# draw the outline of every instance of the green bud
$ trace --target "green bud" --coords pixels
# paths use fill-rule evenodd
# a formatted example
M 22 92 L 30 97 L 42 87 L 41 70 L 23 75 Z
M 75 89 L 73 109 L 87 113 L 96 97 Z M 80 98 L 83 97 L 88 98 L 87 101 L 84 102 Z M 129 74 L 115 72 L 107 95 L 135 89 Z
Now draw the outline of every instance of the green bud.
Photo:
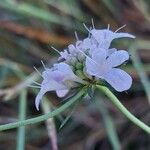
M 83 64 L 79 62 L 77 62 L 75 66 L 76 69 L 78 70 L 82 70 L 83 68 Z
M 86 77 L 83 72 L 84 71 L 78 70 L 77 71 L 76 69 L 75 74 L 82 79 L 86 78 Z

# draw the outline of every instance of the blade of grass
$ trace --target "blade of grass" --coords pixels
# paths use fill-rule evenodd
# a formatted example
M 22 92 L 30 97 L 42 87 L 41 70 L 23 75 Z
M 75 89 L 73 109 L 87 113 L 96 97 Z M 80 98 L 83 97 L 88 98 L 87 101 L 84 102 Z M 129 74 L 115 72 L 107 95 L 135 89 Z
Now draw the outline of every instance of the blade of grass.
M 95 95 L 95 99 L 94 103 L 95 101 L 95 106 L 97 107 L 100 112 L 101 113 L 104 124 L 104 126 L 106 130 L 109 140 L 114 150 L 119 150 L 121 149 L 121 145 L 118 137 L 117 132 L 112 119 L 111 115 L 110 115 L 108 110 L 103 101 L 96 96 Z
M 149 91 L 150 87 L 150 83 L 148 78 L 144 69 L 144 67 L 137 53 L 138 48 L 136 43 L 134 43 L 129 49 L 129 53 L 130 51 L 132 61 L 135 68 L 136 69 L 139 76 L 142 84 L 144 88 L 144 90 L 146 94 L 149 104 L 150 104 L 150 93 Z
M 81 89 L 75 96 L 74 96 L 70 99 L 66 103 L 50 113 L 43 115 L 41 115 L 41 116 L 30 119 L 25 120 L 16 122 L 14 123 L 7 124 L 5 125 L 1 125 L 0 127 L 0 131 L 11 129 L 27 125 L 29 125 L 41 122 L 47 120 L 49 118 L 50 118 L 54 117 L 58 115 L 74 104 L 77 100 L 81 99 L 85 94 L 86 92 L 86 88 Z
M 19 3 L 18 3 L 13 0 L 3 0 L 5 1 L 0 1 L 0 7 L 1 7 L 8 10 L 27 16 L 35 17 L 36 18 L 41 19 L 48 22 L 55 23 L 69 27 L 71 27 L 71 26 L 66 19 L 67 18 L 61 17 L 51 12 L 46 11 L 44 10 L 31 5 L 23 2 Z
M 53 118 L 50 118 L 46 120 L 46 125 L 49 138 L 51 140 L 52 150 L 58 150 L 57 141 L 57 135 L 56 130 L 55 123 Z M 50 102 L 46 99 L 45 98 L 42 104 L 42 109 L 45 115 L 46 114 L 47 114 L 51 112 L 51 107 Z
M 23 90 L 20 95 L 19 104 L 19 119 L 20 121 L 25 120 L 26 116 L 26 101 L 27 91 L 25 90 Z M 22 126 L 18 128 L 17 144 L 17 150 L 24 150 L 25 148 L 25 126 Z

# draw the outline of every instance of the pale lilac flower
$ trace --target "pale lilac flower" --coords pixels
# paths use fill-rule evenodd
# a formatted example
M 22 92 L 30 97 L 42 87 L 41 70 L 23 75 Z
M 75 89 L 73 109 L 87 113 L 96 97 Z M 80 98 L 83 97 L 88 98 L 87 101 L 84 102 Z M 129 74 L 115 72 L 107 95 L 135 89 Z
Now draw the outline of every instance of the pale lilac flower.
M 129 53 L 123 50 L 116 51 L 118 50 L 115 48 L 110 48 L 110 44 L 114 39 L 126 37 L 131 38 L 136 38 L 132 35 L 127 33 L 116 33 L 120 28 L 114 32 L 108 29 L 102 30 L 96 30 L 94 26 L 92 30 L 88 30 L 89 32 L 89 36 L 82 40 L 77 40 L 75 44 L 70 44 L 63 52 L 59 52 L 58 50 L 54 48 L 61 56 L 57 59 L 62 63 L 55 64 L 51 69 L 45 68 L 45 70 L 42 74 L 43 80 L 41 84 L 41 88 L 36 98 L 35 104 L 37 109 L 39 109 L 39 104 L 44 94 L 49 91 L 55 91 L 58 97 L 64 97 L 68 93 L 71 88 L 87 84 L 89 85 L 93 84 L 97 84 L 99 80 L 104 80 L 110 84 L 114 89 L 120 92 L 124 91 L 129 89 L 132 83 L 132 79 L 127 73 L 120 69 L 116 68 L 127 60 L 129 59 Z
M 39 105 L 42 98 L 45 93 L 49 91 L 56 91 L 57 96 L 59 97 L 63 97 L 69 92 L 70 88 L 74 87 L 76 86 L 75 82 L 82 83 L 84 83 L 81 79 L 74 74 L 71 68 L 68 64 L 64 63 L 58 63 L 60 64 L 55 64 L 53 68 L 51 69 L 46 68 L 46 69 L 42 74 L 43 80 L 41 84 L 41 88 L 37 96 L 36 97 L 35 104 L 38 111 L 39 109 Z
M 106 81 L 116 90 L 120 92 L 127 90 L 131 87 L 132 81 L 132 79 L 127 73 L 120 69 L 114 67 L 116 67 L 120 65 L 124 62 L 129 59 L 129 56 L 128 52 L 124 51 L 125 50 L 114 51 L 111 55 L 107 56 L 107 53 L 105 49 L 98 49 L 95 51 L 93 51 L 91 58 L 89 57 L 86 58 L 86 64 L 85 62 L 86 68 L 86 70 L 88 74 L 99 78 L 100 79 L 102 79 Z
M 99 30 L 95 29 L 91 29 L 93 30 L 90 30 L 91 36 L 91 40 L 93 37 L 93 41 L 95 39 L 98 43 L 99 47 L 106 49 L 108 49 L 110 46 L 111 42 L 115 39 L 122 38 L 126 38 L 124 37 L 129 38 L 134 38 L 136 37 L 132 35 L 127 33 L 122 32 L 118 33 L 119 32 L 114 32 L 108 29 Z

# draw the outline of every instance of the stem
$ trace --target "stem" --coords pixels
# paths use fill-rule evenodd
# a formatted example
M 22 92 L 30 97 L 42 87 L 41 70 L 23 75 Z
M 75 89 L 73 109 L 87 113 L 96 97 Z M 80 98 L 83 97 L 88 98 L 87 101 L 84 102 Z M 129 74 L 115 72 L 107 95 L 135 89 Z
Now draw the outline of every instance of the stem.
M 26 99 L 27 91 L 25 90 L 23 90 L 20 95 L 20 99 L 18 100 L 20 100 L 19 105 L 19 117 L 20 121 L 25 119 L 26 113 Z M 17 145 L 17 150 L 24 150 L 25 140 L 25 128 L 26 127 L 22 126 L 21 127 L 20 126 L 18 130 Z
M 109 89 L 103 86 L 97 85 L 96 87 L 101 91 L 107 96 L 108 96 L 113 103 L 126 117 L 135 124 L 139 127 L 145 131 L 150 134 L 150 127 L 145 124 L 129 112 L 118 99 Z
M 41 122 L 48 119 L 49 118 L 51 118 L 58 115 L 64 111 L 79 99 L 85 94 L 86 90 L 84 87 L 83 89 L 82 89 L 73 97 L 69 100 L 65 104 L 61 106 L 57 109 L 50 113 L 43 115 L 41 115 L 41 116 L 30 119 L 25 120 L 23 121 L 19 121 L 17 122 L 4 125 L 1 125 L 0 127 L 0 131 L 6 130 L 19 127 L 22 126 L 34 124 L 40 122 Z
M 113 148 L 113 150 L 119 150 L 121 149 L 121 145 L 117 134 L 116 128 L 112 119 L 111 115 L 110 115 L 108 110 L 103 101 L 98 99 L 97 97 L 95 103 L 96 103 L 96 107 L 99 107 L 99 110 L 102 116 L 103 121 L 108 137 L 109 140 Z

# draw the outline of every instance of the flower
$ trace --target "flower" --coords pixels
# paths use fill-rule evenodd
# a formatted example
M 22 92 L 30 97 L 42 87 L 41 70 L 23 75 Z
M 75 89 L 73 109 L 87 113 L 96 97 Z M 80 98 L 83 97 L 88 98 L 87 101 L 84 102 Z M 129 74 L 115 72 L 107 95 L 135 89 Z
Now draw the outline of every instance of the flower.
M 111 42 L 115 39 L 127 37 L 125 38 L 134 38 L 136 37 L 132 35 L 127 33 L 122 33 L 124 32 L 119 33 L 111 31 L 108 29 L 99 30 L 95 29 L 93 29 L 90 31 L 91 35 L 91 39 L 92 39 L 96 40 L 99 46 L 100 47 L 106 49 L 108 49 L 110 46 Z
M 104 49 L 99 49 L 95 51 L 93 51 L 91 58 L 89 57 L 86 58 L 86 62 L 85 64 L 86 68 L 86 72 L 91 75 L 97 77 L 106 81 L 116 90 L 120 92 L 127 90 L 131 87 L 132 81 L 132 79 L 127 73 L 120 69 L 114 67 L 116 67 L 120 65 L 124 62 L 129 59 L 129 55 L 127 51 L 121 50 L 112 52 L 112 54 L 108 56 L 106 50 Z
M 108 29 L 98 30 L 94 28 L 92 30 L 88 30 L 89 32 L 89 36 L 82 40 L 77 40 L 75 44 L 71 44 L 62 52 L 60 52 L 54 48 L 60 55 L 58 59 L 59 63 L 55 64 L 51 69 L 45 67 L 45 71 L 42 74 L 43 80 L 41 84 L 40 91 L 36 97 L 35 104 L 38 111 L 39 109 L 39 105 L 42 98 L 45 93 L 49 91 L 55 91 L 58 97 L 64 97 L 69 91 L 72 88 L 80 86 L 88 85 L 88 87 L 95 84 L 100 84 L 99 80 L 104 80 L 112 86 L 116 91 L 121 92 L 127 90 L 131 87 L 132 82 L 132 78 L 127 73 L 117 67 L 119 66 L 129 59 L 129 55 L 127 51 L 123 50 L 119 50 L 110 47 L 111 43 L 114 39 L 126 37 L 131 38 L 136 38 L 132 35 L 127 33 L 118 33 L 119 29 L 114 32 Z
M 74 87 L 76 86 L 75 82 L 82 83 L 84 82 L 78 77 L 74 74 L 71 68 L 68 64 L 61 62 L 63 63 L 55 64 L 52 69 L 50 69 L 46 68 L 44 72 L 42 74 L 43 80 L 41 84 L 41 88 L 37 96 L 36 97 L 35 104 L 38 111 L 39 109 L 39 105 L 42 98 L 44 94 L 48 91 L 56 91 L 57 96 L 59 97 L 63 97 L 69 92 L 70 88 Z

